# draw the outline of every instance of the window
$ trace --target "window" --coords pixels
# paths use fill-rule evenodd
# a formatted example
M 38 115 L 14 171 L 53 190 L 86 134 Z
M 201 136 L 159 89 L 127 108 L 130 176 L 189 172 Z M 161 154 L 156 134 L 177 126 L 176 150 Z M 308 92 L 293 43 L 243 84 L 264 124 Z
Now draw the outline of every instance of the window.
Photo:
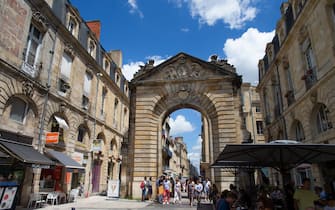
M 104 67 L 105 71 L 107 71 L 109 66 L 109 63 L 107 59 L 106 59 L 104 63 Z
M 64 141 L 64 130 L 57 121 L 55 117 L 53 117 L 52 120 L 51 126 L 51 130 L 49 131 L 54 132 L 59 132 L 59 141 Z
M 42 40 L 42 34 L 35 26 L 31 25 L 29 31 L 24 57 L 24 62 L 22 68 L 23 71 L 34 77 L 36 76 L 36 67 L 38 60 L 39 57 Z
M 91 88 L 92 78 L 93 78 L 92 74 L 91 74 L 88 72 L 86 72 L 84 78 L 84 88 L 83 86 L 84 95 L 88 97 L 90 96 Z
M 116 84 L 119 85 L 120 79 L 119 73 L 118 75 L 116 72 Z
M 70 87 L 69 83 L 70 79 L 71 71 L 72 62 L 72 58 L 66 53 L 64 53 L 62 58 L 61 69 L 61 73 L 59 83 L 59 90 L 64 93 L 68 92 L 67 91 Z
M 302 125 L 300 121 L 297 121 L 295 128 L 296 141 L 303 141 L 305 138 L 303 129 Z
M 335 2 L 332 7 L 332 13 L 333 21 L 335 24 Z
M 310 42 L 306 50 L 305 51 L 305 55 L 307 67 L 307 71 L 309 70 L 313 70 L 316 66 L 316 64 L 314 55 Z
M 95 53 L 95 46 L 94 41 L 91 40 L 89 43 L 88 53 L 93 57 L 94 57 Z
M 84 110 L 88 110 L 89 108 L 89 98 L 87 96 L 83 95 L 82 98 L 82 107 Z
M 13 98 L 11 106 L 10 117 L 10 119 L 20 122 L 24 122 L 24 120 L 28 112 L 29 108 L 28 104 L 24 101 L 18 98 Z
M 83 144 L 84 140 L 84 137 L 86 133 L 86 131 L 85 127 L 81 125 L 78 129 L 78 133 L 77 140 L 78 142 L 82 142 Z
M 105 87 L 102 89 L 101 102 L 101 107 L 100 114 L 103 115 L 104 115 L 104 105 L 107 93 L 107 91 Z
M 262 135 L 263 133 L 263 122 L 261 121 L 256 121 L 257 133 L 258 135 Z
M 75 21 L 71 16 L 69 19 L 68 28 L 69 32 L 74 36 L 75 36 L 76 30 L 76 25 L 77 25 Z
M 114 116 L 113 123 L 116 124 L 117 122 L 117 113 L 119 101 L 117 100 L 119 99 L 115 99 L 114 106 Z
M 255 107 L 256 112 L 259 113 L 261 112 L 261 109 L 260 104 L 256 104 Z
M 321 133 L 327 131 L 327 130 L 332 128 L 332 124 L 329 119 L 329 111 L 327 107 L 323 104 L 322 103 L 319 109 L 318 108 L 317 119 L 317 127 L 318 133 Z

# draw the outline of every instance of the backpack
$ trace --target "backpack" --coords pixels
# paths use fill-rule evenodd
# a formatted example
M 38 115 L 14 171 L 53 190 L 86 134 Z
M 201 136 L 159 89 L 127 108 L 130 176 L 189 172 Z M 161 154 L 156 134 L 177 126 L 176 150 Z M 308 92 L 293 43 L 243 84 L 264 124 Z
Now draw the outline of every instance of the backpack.
M 140 188 L 143 189 L 144 189 L 145 185 L 144 181 L 142 181 L 140 185 Z

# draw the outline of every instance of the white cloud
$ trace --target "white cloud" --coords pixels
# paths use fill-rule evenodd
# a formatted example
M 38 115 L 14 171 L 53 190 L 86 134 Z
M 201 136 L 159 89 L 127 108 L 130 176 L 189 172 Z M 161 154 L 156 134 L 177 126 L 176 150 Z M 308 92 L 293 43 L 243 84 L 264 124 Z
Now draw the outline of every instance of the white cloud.
M 250 28 L 244 33 L 243 33 L 241 37 L 234 39 L 227 39 L 224 45 L 223 51 L 227 57 L 229 63 L 235 66 L 239 74 L 243 75 L 243 82 L 249 82 L 253 84 L 258 83 L 258 61 L 264 56 L 266 44 L 272 40 L 274 36 L 275 32 L 274 31 L 268 32 L 261 32 L 257 30 L 259 29 L 254 28 Z
M 127 64 L 124 64 L 122 68 L 123 69 L 123 73 L 127 80 L 129 81 L 133 78 L 134 74 L 140 69 L 139 65 L 143 66 L 146 64 L 142 61 L 134 61 L 136 62 L 131 62 Z M 167 60 L 170 56 L 162 57 L 163 56 L 154 55 L 152 56 L 148 56 L 144 59 L 148 60 L 152 60 L 151 59 L 155 61 L 154 64 L 154 66 L 156 66 Z
M 253 20 L 256 16 L 257 10 L 253 5 L 253 1 L 254 2 L 258 0 L 200 0 L 189 0 L 191 1 L 183 0 L 168 0 L 173 3 L 178 7 L 182 7 L 182 4 L 188 2 L 189 9 L 191 14 L 193 18 L 199 18 L 199 22 L 202 24 L 206 24 L 210 26 L 214 25 L 217 21 L 221 20 L 226 24 L 228 24 L 231 29 L 241 28 L 245 23 L 245 22 Z
M 184 117 L 186 116 L 181 115 L 177 115 L 176 119 L 170 118 L 170 125 L 171 129 L 170 131 L 170 135 L 175 136 L 184 133 L 191 132 L 195 130 L 194 126 Z
M 196 143 L 191 149 L 190 154 L 189 152 L 188 157 L 193 165 L 198 168 L 198 172 L 199 170 L 200 162 L 201 158 L 202 144 L 202 140 L 201 136 L 198 136 Z
M 188 28 L 181 28 L 181 31 L 186 33 L 190 31 L 190 29 Z
M 123 74 L 128 81 L 130 81 L 133 77 L 133 75 L 141 68 L 139 67 L 140 65 L 143 66 L 144 64 L 144 62 L 140 61 L 136 61 L 138 62 L 131 62 L 127 64 L 124 64 L 123 67 Z
M 130 13 L 138 13 L 138 14 L 140 17 L 141 18 L 145 17 L 144 16 L 140 9 L 139 9 L 136 1 L 138 0 L 128 0 L 128 4 L 129 4 L 131 8 Z

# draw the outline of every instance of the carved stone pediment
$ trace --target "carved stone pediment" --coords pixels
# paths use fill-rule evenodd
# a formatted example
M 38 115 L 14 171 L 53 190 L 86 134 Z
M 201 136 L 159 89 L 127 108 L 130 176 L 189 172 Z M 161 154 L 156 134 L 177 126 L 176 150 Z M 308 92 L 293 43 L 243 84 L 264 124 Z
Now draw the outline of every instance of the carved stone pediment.
M 137 72 L 133 80 L 138 81 L 159 81 L 188 80 L 209 79 L 207 78 L 221 77 L 227 75 L 235 75 L 235 72 L 231 70 L 233 67 L 226 62 L 225 65 L 220 65 L 216 62 L 211 62 L 203 61 L 199 59 L 189 56 L 186 54 L 181 53 L 176 56 L 172 58 L 157 66 L 153 66 L 153 63 L 148 63 L 144 66 L 142 66 L 138 73 Z

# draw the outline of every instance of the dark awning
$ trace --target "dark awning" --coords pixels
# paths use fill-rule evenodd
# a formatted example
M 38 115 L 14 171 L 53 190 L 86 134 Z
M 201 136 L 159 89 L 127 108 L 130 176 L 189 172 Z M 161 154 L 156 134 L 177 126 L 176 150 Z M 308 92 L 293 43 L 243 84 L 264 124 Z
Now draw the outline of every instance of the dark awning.
M 56 160 L 68 169 L 70 169 L 70 170 L 67 171 L 71 171 L 71 169 L 76 169 L 77 169 L 81 171 L 85 169 L 85 167 L 84 167 L 67 155 L 61 152 L 60 152 L 53 150 L 47 150 L 47 154 L 49 154 L 51 158 Z
M 55 163 L 45 156 L 36 150 L 30 145 L 16 142 L 2 139 L 0 139 L 0 149 L 10 156 L 15 158 L 24 163 L 31 164 L 44 165 L 46 166 L 55 165 Z

